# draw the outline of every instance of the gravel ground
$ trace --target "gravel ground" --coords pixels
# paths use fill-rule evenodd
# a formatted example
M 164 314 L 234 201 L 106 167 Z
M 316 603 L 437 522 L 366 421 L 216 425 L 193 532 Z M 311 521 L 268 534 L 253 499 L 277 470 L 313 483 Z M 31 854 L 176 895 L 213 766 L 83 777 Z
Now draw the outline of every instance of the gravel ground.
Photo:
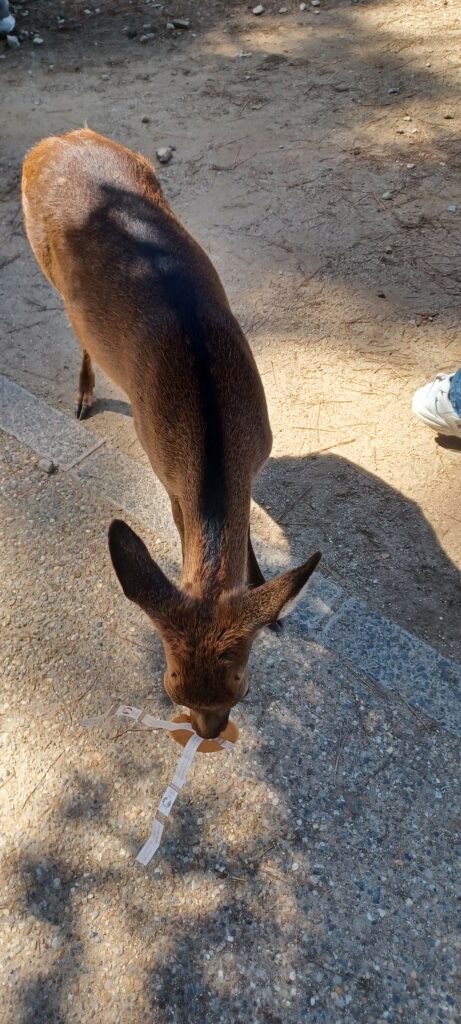
M 455 1022 L 456 949 L 454 861 L 460 822 L 456 773 L 460 759 L 455 740 L 341 665 L 334 655 L 288 628 L 282 640 L 265 634 L 254 651 L 252 693 L 235 714 L 241 733 L 234 755 L 209 755 L 195 760 L 188 786 L 179 796 L 159 853 L 146 870 L 133 861 L 149 830 L 157 802 L 178 761 L 178 748 L 163 734 L 140 733 L 115 721 L 89 731 L 80 726 L 83 716 L 104 711 L 118 698 L 165 716 L 171 711 L 161 691 L 162 655 L 159 641 L 139 612 L 123 599 L 109 564 L 105 535 L 113 509 L 61 471 L 47 476 L 25 448 L 5 437 L 1 467 L 3 618 L 3 675 L 1 801 L 2 860 L 2 1021 L 6 1024 L 59 1024 L 173 1022 L 355 1022 Z M 165 544 L 150 537 L 161 564 L 171 571 L 174 556 Z

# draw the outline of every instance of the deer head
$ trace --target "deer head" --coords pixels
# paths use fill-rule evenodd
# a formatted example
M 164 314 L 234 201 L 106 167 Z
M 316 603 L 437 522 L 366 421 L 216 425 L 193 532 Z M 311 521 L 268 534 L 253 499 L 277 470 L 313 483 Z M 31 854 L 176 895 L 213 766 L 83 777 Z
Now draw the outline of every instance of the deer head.
M 159 632 L 163 643 L 167 665 L 164 681 L 166 691 L 174 703 L 185 706 L 190 710 L 192 724 L 198 734 L 205 738 L 214 738 L 225 728 L 231 708 L 246 695 L 249 685 L 248 660 L 252 644 L 257 634 L 266 626 L 287 615 L 300 599 L 321 556 L 317 551 L 302 565 L 252 589 L 224 591 L 220 595 L 198 599 L 187 594 L 168 579 L 150 555 L 146 545 L 124 521 L 114 520 L 109 527 L 109 547 L 113 565 L 126 597 L 138 604 L 149 617 Z

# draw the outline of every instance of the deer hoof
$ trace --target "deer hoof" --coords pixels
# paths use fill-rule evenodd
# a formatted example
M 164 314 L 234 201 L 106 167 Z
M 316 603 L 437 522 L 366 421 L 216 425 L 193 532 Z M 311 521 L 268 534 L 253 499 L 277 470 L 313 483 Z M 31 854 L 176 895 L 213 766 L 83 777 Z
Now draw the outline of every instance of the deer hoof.
M 90 416 L 92 407 L 91 404 L 81 401 L 76 404 L 75 409 L 75 415 L 77 419 L 82 420 L 87 418 Z

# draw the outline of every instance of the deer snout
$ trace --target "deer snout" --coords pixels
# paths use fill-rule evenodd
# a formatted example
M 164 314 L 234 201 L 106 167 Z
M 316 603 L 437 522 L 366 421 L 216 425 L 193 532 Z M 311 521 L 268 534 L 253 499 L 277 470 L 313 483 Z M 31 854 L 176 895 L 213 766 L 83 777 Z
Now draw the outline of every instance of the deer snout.
M 229 709 L 217 712 L 213 711 L 193 711 L 192 709 L 190 713 L 192 726 L 196 733 L 204 739 L 213 739 L 217 738 L 227 725 L 229 717 Z

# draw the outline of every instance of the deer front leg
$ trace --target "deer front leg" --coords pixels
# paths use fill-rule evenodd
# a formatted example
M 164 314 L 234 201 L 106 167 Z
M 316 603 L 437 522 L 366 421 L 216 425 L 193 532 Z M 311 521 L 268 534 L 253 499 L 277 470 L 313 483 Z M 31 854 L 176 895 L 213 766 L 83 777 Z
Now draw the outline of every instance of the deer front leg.
M 79 388 L 75 410 L 75 414 L 78 419 L 83 419 L 88 417 L 91 413 L 93 402 L 93 394 L 95 383 L 95 378 L 90 355 L 84 349 L 79 379 Z

